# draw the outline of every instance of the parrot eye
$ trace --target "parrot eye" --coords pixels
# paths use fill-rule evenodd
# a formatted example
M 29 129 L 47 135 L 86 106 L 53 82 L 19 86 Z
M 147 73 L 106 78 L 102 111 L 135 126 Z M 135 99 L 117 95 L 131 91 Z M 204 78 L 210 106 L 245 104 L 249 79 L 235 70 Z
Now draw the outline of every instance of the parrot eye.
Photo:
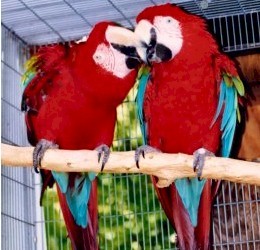
M 170 24 L 170 25 L 174 24 L 175 21 L 176 20 L 171 17 L 166 17 L 165 20 L 166 24 Z
M 101 61 L 102 60 L 102 56 L 98 54 L 95 54 L 94 56 L 94 60 L 97 61 Z
M 155 57 L 152 57 L 152 60 L 157 61 L 154 58 L 160 59 L 156 62 L 163 61 L 169 61 L 179 53 L 182 47 L 183 42 L 182 29 L 180 22 L 171 16 L 155 16 L 153 24 L 155 28 L 156 33 L 156 36 Z
M 98 45 L 98 46 L 93 56 L 93 60 L 98 64 L 104 63 L 102 62 L 105 61 L 108 54 L 109 54 L 109 50 L 106 45 L 102 43 L 103 44 Z

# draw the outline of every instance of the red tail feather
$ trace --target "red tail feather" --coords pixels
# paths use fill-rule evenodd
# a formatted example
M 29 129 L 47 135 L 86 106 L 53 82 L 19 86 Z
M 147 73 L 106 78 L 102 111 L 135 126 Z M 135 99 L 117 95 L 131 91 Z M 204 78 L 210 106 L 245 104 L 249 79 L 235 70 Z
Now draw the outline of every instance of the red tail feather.
M 92 185 L 89 202 L 88 214 L 89 218 L 88 221 L 88 225 L 85 229 L 81 227 L 76 225 L 73 217 L 67 205 L 66 199 L 64 194 L 62 194 L 57 184 L 57 187 L 60 204 L 63 214 L 66 225 L 71 242 L 73 250 L 98 250 L 98 243 L 96 238 L 98 227 L 98 222 L 97 199 L 97 180 L 92 181 Z
M 178 232 L 178 246 L 180 249 L 189 250 L 200 249 L 205 250 L 209 249 L 211 237 L 211 217 L 212 201 L 216 193 L 219 182 L 212 185 L 211 181 L 207 181 L 205 184 L 200 201 L 198 220 L 198 223 L 195 229 L 192 225 L 189 216 L 176 189 L 174 184 L 172 184 L 166 188 L 156 188 L 157 177 L 151 177 L 156 190 L 157 194 L 165 213 L 174 229 Z
M 172 184 L 166 188 L 157 188 L 156 186 L 157 178 L 152 176 L 152 180 L 156 190 L 157 194 L 165 213 L 174 229 L 178 232 L 178 246 L 182 249 L 192 250 L 196 249 L 194 234 L 194 229 L 190 221 L 189 216 L 185 209 L 183 205 L 180 197 L 176 189 L 174 184 Z

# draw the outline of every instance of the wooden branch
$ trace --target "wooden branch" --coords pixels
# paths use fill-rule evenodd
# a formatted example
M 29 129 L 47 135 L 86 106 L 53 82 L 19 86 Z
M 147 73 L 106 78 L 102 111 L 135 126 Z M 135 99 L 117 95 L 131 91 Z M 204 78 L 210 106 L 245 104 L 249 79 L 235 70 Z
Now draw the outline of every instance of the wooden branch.
M 140 158 L 140 170 L 136 167 L 134 159 L 134 151 L 126 152 L 112 152 L 103 172 L 106 173 L 140 173 L 157 176 L 159 180 L 157 184 L 160 188 L 170 185 L 176 178 L 191 177 L 197 176 L 193 171 L 192 165 L 193 159 L 193 155 L 180 154 L 151 153 L 147 154 L 145 159 Z M 214 157 L 207 157 L 203 170 L 202 177 L 212 179 L 226 180 L 234 182 L 260 185 L 260 163 L 242 161 L 228 158 Z M 69 150 L 52 149 L 47 150 L 42 161 L 42 169 L 46 169 L 51 170 L 67 172 L 86 172 L 90 171 L 98 173 L 101 167 L 98 163 L 96 151 L 86 150 Z M 2 158 L 1 161 L 2 165 L 11 166 L 28 167 L 32 167 L 32 157 L 33 147 L 18 147 L 2 144 L 1 149 Z

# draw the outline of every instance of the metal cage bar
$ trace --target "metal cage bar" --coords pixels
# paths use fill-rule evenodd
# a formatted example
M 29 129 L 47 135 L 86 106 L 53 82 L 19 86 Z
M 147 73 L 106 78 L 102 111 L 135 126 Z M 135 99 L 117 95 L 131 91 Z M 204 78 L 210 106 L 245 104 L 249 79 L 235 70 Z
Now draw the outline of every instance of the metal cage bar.
M 22 145 L 26 145 L 25 127 L 17 95 L 21 96 L 22 90 L 19 85 L 23 64 L 29 52 L 26 42 L 33 41 L 40 44 L 58 41 L 59 36 L 66 40 L 78 37 L 88 32 L 97 19 L 96 15 L 91 15 L 89 20 L 86 15 L 87 10 L 81 1 L 50 1 L 38 2 L 22 0 L 3 1 L 2 50 L 2 105 L 3 109 L 2 118 L 2 141 Z M 115 175 L 107 174 L 99 177 L 99 233 L 100 249 L 165 249 L 175 249 L 175 242 L 176 236 L 159 204 L 148 176 L 142 175 Z M 40 183 L 29 170 L 16 170 L 3 168 L 2 175 L 2 249 L 70 249 L 70 245 L 55 192 L 50 190 L 45 194 L 43 211 L 38 204 Z M 218 196 L 214 205 L 213 223 L 213 249 L 260 249 L 260 192 L 259 187 L 223 182 Z M 204 1 L 195 1 L 175 2 L 192 12 L 207 18 L 211 29 L 218 39 L 224 51 L 229 52 L 235 52 L 248 51 L 260 48 L 260 2 L 251 0 L 216 0 L 208 1 L 208 6 L 200 4 Z M 135 90 L 133 90 L 118 110 L 118 118 L 116 134 L 113 146 L 113 150 L 132 150 L 141 144 L 141 137 L 134 108 Z M 124 22 L 129 25 L 134 19 L 133 11 L 127 8 L 127 1 L 120 1 L 112 0 L 105 3 L 110 7 L 109 16 L 115 15 L 115 21 Z M 56 8 L 63 8 L 73 21 L 77 20 L 87 26 L 77 29 L 74 35 L 63 27 L 66 22 L 55 22 L 55 10 L 59 16 Z M 143 1 L 134 6 L 130 1 L 133 10 L 137 12 L 155 1 Z M 96 10 L 101 7 L 100 1 L 92 1 L 89 9 Z M 27 29 L 29 24 L 33 19 L 37 28 Z M 20 24 L 25 15 L 28 19 L 23 28 Z M 52 29 L 46 27 L 42 24 L 43 20 L 51 25 Z M 44 7 L 53 8 L 51 12 L 46 11 Z M 42 26 L 42 37 L 38 32 Z M 30 40 L 38 34 L 38 39 Z M 74 20 L 74 13 L 79 16 Z M 16 204 L 23 197 L 22 203 Z M 97 17 L 102 19 L 105 15 Z M 71 27 L 75 28 L 74 23 Z

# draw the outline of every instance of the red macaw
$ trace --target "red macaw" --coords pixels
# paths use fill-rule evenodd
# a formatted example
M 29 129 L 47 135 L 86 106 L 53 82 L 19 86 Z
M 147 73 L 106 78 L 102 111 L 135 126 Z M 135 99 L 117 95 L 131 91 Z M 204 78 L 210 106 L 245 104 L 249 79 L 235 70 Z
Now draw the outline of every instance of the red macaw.
M 194 168 L 200 178 L 205 156 L 215 154 L 219 154 L 225 157 L 229 156 L 237 120 L 240 116 L 238 105 L 238 96 L 244 96 L 244 87 L 238 75 L 234 62 L 226 55 L 220 51 L 215 40 L 207 30 L 206 22 L 202 18 L 188 13 L 176 6 L 170 4 L 148 7 L 137 16 L 137 25 L 134 33 L 140 38 L 140 45 L 137 50 L 140 56 L 150 67 L 141 77 L 137 101 L 145 143 L 166 153 L 179 153 L 194 154 Z M 212 202 L 217 191 L 218 183 L 211 180 L 201 180 L 197 178 L 187 179 L 178 179 L 167 188 L 158 188 L 156 184 L 157 178 L 151 177 L 162 206 L 170 222 L 176 231 L 180 249 L 210 249 L 211 213 Z M 138 164 L 140 154 L 151 149 L 147 147 L 143 147 L 136 152 L 136 160 Z
M 86 42 L 70 45 L 56 45 L 43 47 L 27 62 L 27 70 L 24 76 L 24 82 L 25 88 L 22 100 L 22 110 L 26 112 L 26 120 L 28 139 L 32 145 L 36 145 L 33 156 L 36 172 L 46 149 L 51 148 L 69 149 L 73 150 L 82 149 L 97 149 L 100 158 L 103 153 L 102 167 L 104 167 L 109 155 L 109 147 L 113 139 L 116 116 L 116 108 L 124 99 L 135 82 L 137 71 L 135 70 L 136 60 L 128 57 L 120 52 L 120 44 L 111 44 L 110 39 L 114 40 L 114 36 L 123 34 L 128 31 L 111 22 L 101 22 L 93 28 Z M 42 194 L 47 186 L 52 186 L 56 180 L 59 199 L 64 218 L 73 249 L 98 249 L 97 236 L 98 223 L 97 214 L 97 182 L 95 178 L 96 173 L 64 173 L 52 171 L 41 171 L 43 181 Z M 127 45 L 122 48 L 128 50 Z

